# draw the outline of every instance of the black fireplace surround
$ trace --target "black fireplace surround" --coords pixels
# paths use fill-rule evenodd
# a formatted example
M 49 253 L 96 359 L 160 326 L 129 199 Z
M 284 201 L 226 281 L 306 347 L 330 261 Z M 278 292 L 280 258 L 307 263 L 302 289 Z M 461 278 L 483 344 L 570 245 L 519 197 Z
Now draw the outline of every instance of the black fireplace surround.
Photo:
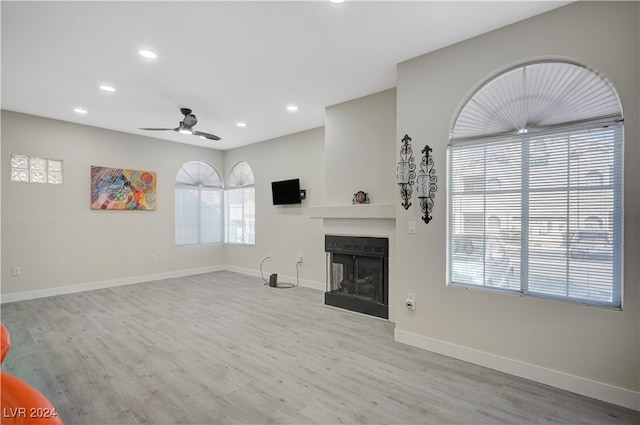
M 388 319 L 388 264 L 389 250 L 387 238 L 345 236 L 325 235 L 325 250 L 328 259 L 327 276 L 327 290 L 325 294 L 325 304 L 365 314 Z

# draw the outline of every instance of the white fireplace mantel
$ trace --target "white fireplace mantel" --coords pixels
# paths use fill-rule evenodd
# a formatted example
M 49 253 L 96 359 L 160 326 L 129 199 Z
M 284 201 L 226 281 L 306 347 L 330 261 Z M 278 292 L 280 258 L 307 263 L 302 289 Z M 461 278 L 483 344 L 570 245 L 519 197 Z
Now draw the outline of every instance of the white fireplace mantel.
M 395 219 L 395 211 L 396 209 L 394 204 L 354 204 L 350 205 L 332 205 L 310 206 L 309 211 L 310 218 L 323 219 Z

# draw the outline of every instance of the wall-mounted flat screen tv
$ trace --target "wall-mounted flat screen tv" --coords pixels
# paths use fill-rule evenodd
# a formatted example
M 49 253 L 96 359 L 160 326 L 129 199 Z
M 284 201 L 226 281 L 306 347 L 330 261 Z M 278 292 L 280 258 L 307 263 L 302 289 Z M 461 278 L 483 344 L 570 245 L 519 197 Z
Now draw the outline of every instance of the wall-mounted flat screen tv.
M 272 182 L 272 190 L 273 204 L 278 205 L 297 204 L 301 203 L 300 188 L 300 184 L 299 179 L 292 179 L 288 180 Z

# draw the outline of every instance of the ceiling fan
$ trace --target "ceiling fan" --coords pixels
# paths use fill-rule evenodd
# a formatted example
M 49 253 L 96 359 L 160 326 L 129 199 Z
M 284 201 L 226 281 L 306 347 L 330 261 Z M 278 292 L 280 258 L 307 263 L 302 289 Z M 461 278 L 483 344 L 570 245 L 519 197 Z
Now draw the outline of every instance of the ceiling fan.
M 184 115 L 184 119 L 180 122 L 178 127 L 174 128 L 140 128 L 141 130 L 160 131 L 169 130 L 178 132 L 184 134 L 189 134 L 194 135 L 211 140 L 221 140 L 221 138 L 215 135 L 208 133 L 195 130 L 193 128 L 197 123 L 197 117 L 193 114 L 191 109 L 187 108 L 181 108 L 180 111 Z

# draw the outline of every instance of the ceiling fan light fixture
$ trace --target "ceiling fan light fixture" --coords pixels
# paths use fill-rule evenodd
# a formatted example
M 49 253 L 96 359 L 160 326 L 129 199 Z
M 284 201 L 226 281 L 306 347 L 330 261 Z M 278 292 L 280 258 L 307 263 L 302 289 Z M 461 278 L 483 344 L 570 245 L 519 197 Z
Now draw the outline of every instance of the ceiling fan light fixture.
M 179 130 L 178 129 L 179 133 L 184 134 L 193 134 L 192 130 L 188 129 L 184 129 L 184 128 Z
M 146 49 L 142 49 L 138 51 L 138 54 L 145 58 L 150 59 L 155 59 L 157 56 L 158 55 L 154 52 Z

